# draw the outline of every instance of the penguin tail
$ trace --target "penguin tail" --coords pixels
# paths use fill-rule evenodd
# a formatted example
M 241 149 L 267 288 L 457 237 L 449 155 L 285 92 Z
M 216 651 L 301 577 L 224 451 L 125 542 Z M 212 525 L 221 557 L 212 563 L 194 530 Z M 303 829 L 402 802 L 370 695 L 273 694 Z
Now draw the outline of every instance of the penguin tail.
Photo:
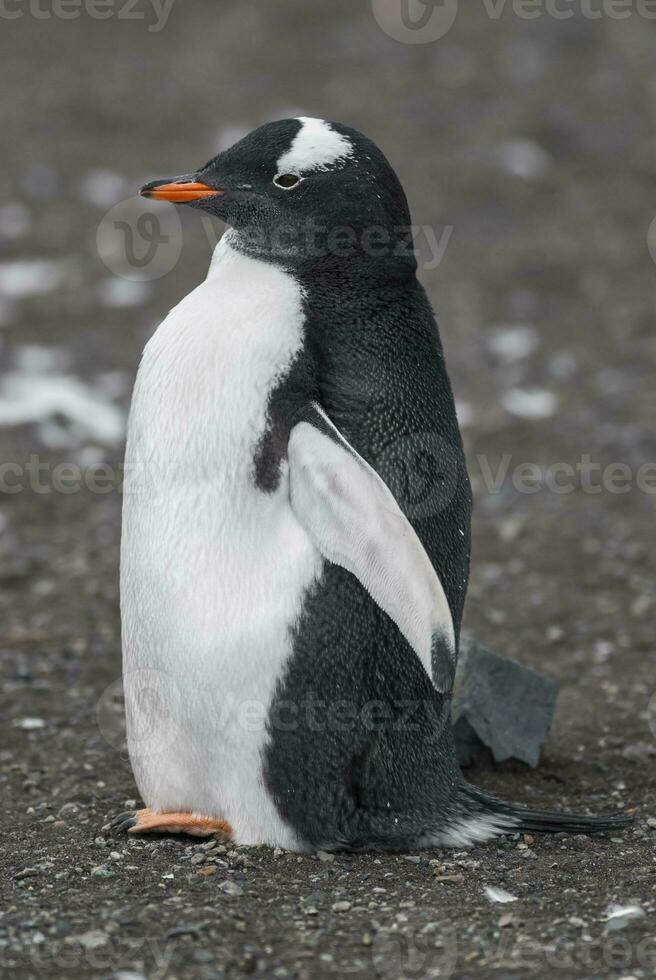
M 458 791 L 458 808 L 455 815 L 445 821 L 440 833 L 441 843 L 452 846 L 465 846 L 501 835 L 522 832 L 589 834 L 614 831 L 629 826 L 634 820 L 629 814 L 621 813 L 598 816 L 534 809 L 518 804 L 505 802 L 485 793 L 466 783 L 462 783 Z

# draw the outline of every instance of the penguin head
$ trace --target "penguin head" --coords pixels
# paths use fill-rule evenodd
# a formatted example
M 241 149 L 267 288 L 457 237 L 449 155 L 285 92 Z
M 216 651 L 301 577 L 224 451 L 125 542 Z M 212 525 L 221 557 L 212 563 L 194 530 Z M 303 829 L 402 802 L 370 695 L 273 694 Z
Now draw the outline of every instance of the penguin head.
M 144 197 L 188 205 L 218 217 L 236 230 L 232 240 L 245 251 L 275 262 L 296 263 L 309 261 L 330 254 L 348 258 L 391 259 L 415 263 L 409 242 L 410 220 L 405 194 L 392 167 L 374 143 L 355 130 L 341 124 L 303 117 L 265 124 L 191 174 L 149 182 L 140 191 Z

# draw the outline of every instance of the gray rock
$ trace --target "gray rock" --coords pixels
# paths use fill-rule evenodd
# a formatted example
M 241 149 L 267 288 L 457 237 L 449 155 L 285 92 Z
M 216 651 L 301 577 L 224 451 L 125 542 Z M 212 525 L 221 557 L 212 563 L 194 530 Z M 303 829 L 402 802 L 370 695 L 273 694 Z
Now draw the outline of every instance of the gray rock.
M 498 762 L 514 758 L 536 768 L 552 722 L 559 685 L 555 681 L 506 657 L 500 657 L 469 636 L 463 633 L 455 686 L 452 713 L 458 758 L 461 765 L 469 764 L 477 749 L 483 745 L 488 747 Z
M 105 945 L 109 942 L 109 935 L 101 930 L 96 929 L 88 931 L 77 937 L 77 942 L 87 950 L 92 950 Z
M 22 880 L 29 877 L 35 876 L 39 874 L 38 868 L 27 867 L 16 873 L 13 877 L 17 881 Z
M 244 893 L 244 889 L 237 883 L 229 879 L 224 881 L 218 886 L 221 891 L 230 896 L 235 897 L 241 897 Z

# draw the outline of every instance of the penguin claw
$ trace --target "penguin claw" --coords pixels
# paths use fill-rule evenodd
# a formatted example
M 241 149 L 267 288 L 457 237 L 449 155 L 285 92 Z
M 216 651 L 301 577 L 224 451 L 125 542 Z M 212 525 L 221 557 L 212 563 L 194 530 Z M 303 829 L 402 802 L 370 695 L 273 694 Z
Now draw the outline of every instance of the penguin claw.
M 133 826 L 136 821 L 138 811 L 134 810 L 125 811 L 113 817 L 109 822 L 111 827 L 115 829 L 125 829 L 125 825 L 131 821 Z
M 125 832 L 129 831 L 132 827 L 136 826 L 137 822 L 136 817 L 131 817 L 119 823 L 113 825 L 113 829 L 119 832 Z

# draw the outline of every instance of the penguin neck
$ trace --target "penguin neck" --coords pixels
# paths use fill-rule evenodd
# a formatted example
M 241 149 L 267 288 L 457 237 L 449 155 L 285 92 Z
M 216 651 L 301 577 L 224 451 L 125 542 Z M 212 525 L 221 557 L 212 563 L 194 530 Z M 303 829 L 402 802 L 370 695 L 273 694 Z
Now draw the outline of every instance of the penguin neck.
M 413 252 L 391 253 L 375 257 L 364 252 L 359 251 L 347 257 L 335 252 L 307 259 L 298 265 L 298 273 L 301 279 L 313 282 L 331 291 L 347 291 L 362 298 L 367 294 L 374 296 L 379 295 L 381 290 L 387 292 L 416 283 L 417 262 Z
M 418 262 L 411 243 L 406 233 L 374 229 L 380 237 L 375 241 L 369 230 L 335 229 L 324 233 L 318 226 L 309 224 L 301 230 L 282 229 L 279 235 L 265 233 L 260 229 L 228 229 L 216 248 L 210 269 L 227 248 L 252 258 L 275 265 L 299 278 L 316 277 L 330 281 L 341 288 L 364 287 L 376 289 L 381 282 L 396 283 L 415 278 Z

